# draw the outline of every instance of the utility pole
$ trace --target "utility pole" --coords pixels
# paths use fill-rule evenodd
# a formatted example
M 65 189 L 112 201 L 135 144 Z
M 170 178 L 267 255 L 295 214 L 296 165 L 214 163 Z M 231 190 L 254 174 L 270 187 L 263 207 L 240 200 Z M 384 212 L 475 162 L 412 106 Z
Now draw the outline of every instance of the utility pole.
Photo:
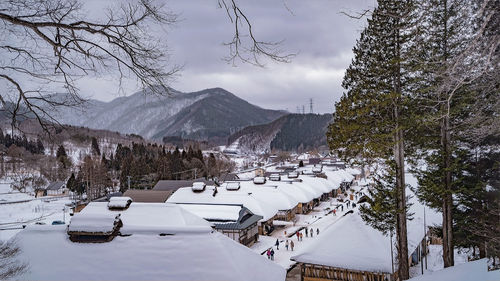
M 302 105 L 302 114 L 305 114 L 305 107 L 306 106 Z
M 309 102 L 310 110 L 311 115 L 313 112 L 313 100 L 314 99 L 310 98 Z

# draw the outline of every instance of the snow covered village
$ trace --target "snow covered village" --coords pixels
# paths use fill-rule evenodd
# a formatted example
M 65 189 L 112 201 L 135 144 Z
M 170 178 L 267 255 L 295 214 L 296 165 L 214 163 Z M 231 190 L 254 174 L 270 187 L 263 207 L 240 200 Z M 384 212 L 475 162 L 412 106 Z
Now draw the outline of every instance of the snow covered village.
M 29 280 L 372 281 L 500 281 L 500 3 L 493 0 L 355 0 L 351 1 L 133 0 L 0 0 L 0 265 L 0 280 Z

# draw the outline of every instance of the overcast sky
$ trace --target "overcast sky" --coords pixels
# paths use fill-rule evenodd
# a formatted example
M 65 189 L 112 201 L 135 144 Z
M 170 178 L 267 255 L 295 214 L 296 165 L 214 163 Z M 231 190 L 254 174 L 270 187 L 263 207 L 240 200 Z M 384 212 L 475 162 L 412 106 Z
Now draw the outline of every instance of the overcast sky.
M 179 15 L 180 21 L 172 27 L 157 33 L 167 43 L 170 51 L 172 63 L 184 65 L 179 77 L 172 83 L 172 87 L 180 91 L 189 92 L 215 87 L 221 87 L 252 103 L 265 108 L 280 109 L 297 112 L 297 107 L 305 106 L 306 112 L 309 112 L 309 98 L 313 99 L 313 108 L 315 113 L 333 112 L 334 103 L 342 94 L 341 82 L 345 69 L 352 59 L 352 47 L 367 19 L 353 20 L 339 12 L 355 13 L 374 6 L 374 0 L 256 0 L 238 1 L 242 9 L 251 21 L 257 38 L 264 41 L 278 41 L 283 40 L 282 49 L 298 55 L 288 64 L 269 62 L 262 68 L 238 62 L 235 67 L 222 59 L 229 54 L 229 50 L 223 43 L 230 41 L 233 35 L 233 27 L 223 10 L 218 8 L 217 0 L 170 0 L 165 3 L 169 10 Z M 108 101 L 120 95 L 131 94 L 137 90 L 133 82 L 126 87 L 124 93 L 118 93 L 115 85 L 104 79 L 90 83 L 82 83 L 80 86 L 83 93 L 97 99 Z M 104 5 L 105 1 L 95 1 L 92 6 Z

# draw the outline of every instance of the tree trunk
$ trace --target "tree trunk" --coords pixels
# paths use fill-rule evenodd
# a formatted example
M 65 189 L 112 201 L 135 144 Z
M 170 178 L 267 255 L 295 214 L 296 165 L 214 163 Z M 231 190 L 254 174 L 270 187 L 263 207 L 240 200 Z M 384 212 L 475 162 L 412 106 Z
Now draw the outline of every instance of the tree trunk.
M 396 134 L 396 143 L 394 148 L 396 164 L 396 178 L 397 200 L 398 213 L 397 214 L 397 225 L 398 255 L 398 274 L 400 280 L 405 280 L 409 279 L 408 247 L 407 234 L 406 209 L 406 195 L 405 190 L 404 167 L 403 131 L 399 128 Z M 396 114 L 397 117 L 400 114 Z
M 396 164 L 396 179 L 397 201 L 397 215 L 396 219 L 397 227 L 398 249 L 398 275 L 400 280 L 405 280 L 409 279 L 408 247 L 407 234 L 406 206 L 404 156 L 404 145 L 403 130 L 401 124 L 400 108 L 402 99 L 401 72 L 401 64 L 398 62 L 395 69 L 395 77 L 394 89 L 397 94 L 394 107 L 395 136 L 394 157 Z M 396 57 L 401 58 L 400 33 L 399 35 L 400 29 L 395 29 L 396 53 Z
M 452 216 L 452 205 L 453 207 L 452 190 L 451 157 L 451 151 L 450 146 L 451 138 L 449 129 L 450 127 L 450 111 L 449 105 L 447 102 L 447 96 L 444 100 L 440 98 L 442 119 L 441 124 L 441 147 L 443 155 L 443 167 L 442 165 L 443 173 L 444 192 L 442 209 L 443 215 L 442 231 L 443 233 L 443 254 L 444 268 L 449 267 L 454 265 L 454 254 L 452 226 L 453 221 Z M 443 42 L 443 57 L 445 64 L 448 57 L 448 9 L 447 0 L 443 0 L 443 23 L 444 27 Z
M 454 265 L 454 254 L 452 226 L 453 222 L 452 217 L 452 192 L 451 183 L 452 179 L 450 170 L 451 166 L 449 122 L 449 118 L 446 113 L 441 123 L 441 142 L 443 153 L 443 166 L 444 188 L 444 192 L 442 209 L 443 215 L 443 223 L 442 227 L 443 237 L 443 256 L 444 268 L 449 267 Z

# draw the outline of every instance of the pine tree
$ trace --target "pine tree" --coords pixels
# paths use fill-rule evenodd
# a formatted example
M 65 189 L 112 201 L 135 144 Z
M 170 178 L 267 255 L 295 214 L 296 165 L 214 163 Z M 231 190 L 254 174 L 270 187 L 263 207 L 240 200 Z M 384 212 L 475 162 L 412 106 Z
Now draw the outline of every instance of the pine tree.
M 58 158 L 62 157 L 67 157 L 66 151 L 63 145 L 61 144 L 58 148 L 56 154 L 56 158 L 60 159 Z
M 418 40 L 418 48 L 417 52 L 420 59 L 416 68 L 417 77 L 412 98 L 412 109 L 416 120 L 413 135 L 409 136 L 415 153 L 413 157 L 424 161 L 426 165 L 415 171 L 419 184 L 417 195 L 425 204 L 442 212 L 443 216 L 442 232 L 443 242 L 443 258 L 445 267 L 454 266 L 453 219 L 454 208 L 452 196 L 459 189 L 460 183 L 459 173 L 465 169 L 464 162 L 458 157 L 462 145 L 457 137 L 459 124 L 470 109 L 470 90 L 465 87 L 454 88 L 448 81 L 456 79 L 450 76 L 449 70 L 452 58 L 457 56 L 464 51 L 466 41 L 471 31 L 468 27 L 472 26 L 471 17 L 470 2 L 463 0 L 428 0 L 421 2 L 423 20 L 427 23 Z
M 68 180 L 66 184 L 66 186 L 70 191 L 75 192 L 76 190 L 76 184 L 75 186 L 76 181 L 74 173 L 72 173 Z
M 92 137 L 91 142 L 92 151 L 92 155 L 96 156 L 100 156 L 101 154 L 99 146 L 96 138 L 94 137 Z
M 35 149 L 37 149 L 37 153 L 40 154 L 44 154 L 45 150 L 43 143 L 39 137 L 37 140 L 37 145 L 36 143 L 37 148 Z
M 372 17 L 368 21 L 368 25 L 363 31 L 354 48 L 354 59 L 346 72 L 342 85 L 347 91 L 336 105 L 333 123 L 329 126 L 327 137 L 330 148 L 345 158 L 384 159 L 388 174 L 392 177 L 391 181 L 384 181 L 390 186 L 379 196 L 373 197 L 369 212 L 365 209 L 363 218 L 378 229 L 386 229 L 395 228 L 398 254 L 398 275 L 400 280 L 409 279 L 407 230 L 407 212 L 404 173 L 405 146 L 404 134 L 410 120 L 406 112 L 406 99 L 411 77 L 409 66 L 411 62 L 411 54 L 407 53 L 413 43 L 409 40 L 414 37 L 415 25 L 413 21 L 415 8 L 413 1 L 378 0 L 378 7 L 373 10 Z M 387 214 L 393 215 L 392 219 L 384 218 Z M 388 200 L 383 195 L 392 196 Z M 386 208 L 392 208 L 388 214 Z M 385 204 L 386 199 L 392 204 Z

